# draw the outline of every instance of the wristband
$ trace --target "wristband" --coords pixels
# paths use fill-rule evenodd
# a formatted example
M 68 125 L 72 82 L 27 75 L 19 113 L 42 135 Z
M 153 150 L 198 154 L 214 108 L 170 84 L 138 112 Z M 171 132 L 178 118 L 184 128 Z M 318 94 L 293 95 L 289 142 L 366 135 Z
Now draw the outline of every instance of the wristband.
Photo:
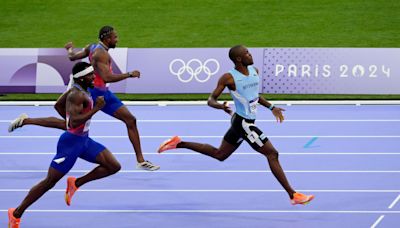
M 272 111 L 274 109 L 274 105 L 272 104 L 267 108 L 270 109 Z

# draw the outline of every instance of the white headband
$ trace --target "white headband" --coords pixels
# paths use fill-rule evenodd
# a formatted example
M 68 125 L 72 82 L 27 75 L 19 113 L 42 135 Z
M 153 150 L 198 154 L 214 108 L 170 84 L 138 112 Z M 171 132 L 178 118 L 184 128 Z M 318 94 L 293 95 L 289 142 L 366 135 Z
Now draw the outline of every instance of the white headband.
M 93 72 L 94 70 L 93 66 L 91 66 L 87 68 L 82 71 L 79 72 L 73 75 L 73 78 L 79 78 L 83 76 L 88 75 L 88 74 Z

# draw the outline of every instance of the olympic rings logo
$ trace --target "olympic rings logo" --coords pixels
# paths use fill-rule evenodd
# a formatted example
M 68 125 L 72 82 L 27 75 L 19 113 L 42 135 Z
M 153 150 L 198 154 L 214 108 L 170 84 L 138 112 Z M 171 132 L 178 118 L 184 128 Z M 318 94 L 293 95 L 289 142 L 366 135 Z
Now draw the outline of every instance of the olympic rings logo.
M 215 59 L 207 59 L 204 63 L 204 64 L 198 59 L 193 59 L 189 60 L 186 64 L 182 59 L 175 59 L 169 64 L 169 69 L 172 74 L 177 76 L 178 80 L 184 83 L 187 83 L 193 80 L 193 78 L 197 81 L 201 83 L 203 83 L 207 81 L 211 78 L 211 76 L 216 74 L 219 70 L 220 66 L 219 62 Z M 199 76 L 203 71 L 206 75 L 206 77 L 200 78 Z M 191 75 L 189 77 L 185 79 L 182 75 L 186 75 L 185 72 L 189 75 Z M 214 71 L 211 71 L 210 66 L 214 65 L 216 66 L 213 66 Z

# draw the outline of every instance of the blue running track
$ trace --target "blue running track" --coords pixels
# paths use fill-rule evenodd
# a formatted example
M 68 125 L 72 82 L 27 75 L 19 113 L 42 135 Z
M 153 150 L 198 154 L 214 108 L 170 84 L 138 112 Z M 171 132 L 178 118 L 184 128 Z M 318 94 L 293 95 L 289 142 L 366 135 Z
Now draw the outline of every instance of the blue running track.
M 122 165 L 122 170 L 113 176 L 86 184 L 74 196 L 71 208 L 64 204 L 65 178 L 28 209 L 22 219 L 21 227 L 127 227 L 198 228 L 288 227 L 293 228 L 320 227 L 398 227 L 400 223 L 400 145 L 400 105 L 304 105 L 284 106 L 286 121 L 278 125 L 269 110 L 259 110 L 257 125 L 263 130 L 280 153 L 280 161 L 292 186 L 298 191 L 315 195 L 316 199 L 306 206 L 291 206 L 288 197 L 270 171 L 266 159 L 254 151 L 245 142 L 227 161 L 221 162 L 185 149 L 167 151 L 161 155 L 156 153 L 159 144 L 171 136 L 179 135 L 186 141 L 203 142 L 218 146 L 230 123 L 229 118 L 224 112 L 200 105 L 196 106 L 128 106 L 137 119 L 145 158 L 162 167 L 159 171 L 149 172 L 136 170 L 136 161 L 124 124 L 102 113 L 96 114 L 92 121 L 90 134 L 93 139 L 100 142 L 113 152 Z M 8 123 L 22 112 L 32 117 L 58 116 L 51 106 L 0 106 L 0 190 L 0 227 L 7 227 L 7 209 L 18 205 L 32 186 L 45 177 L 49 164 L 55 153 L 60 130 L 33 126 L 26 126 L 8 135 Z M 69 175 L 80 176 L 92 169 L 95 165 L 79 160 Z

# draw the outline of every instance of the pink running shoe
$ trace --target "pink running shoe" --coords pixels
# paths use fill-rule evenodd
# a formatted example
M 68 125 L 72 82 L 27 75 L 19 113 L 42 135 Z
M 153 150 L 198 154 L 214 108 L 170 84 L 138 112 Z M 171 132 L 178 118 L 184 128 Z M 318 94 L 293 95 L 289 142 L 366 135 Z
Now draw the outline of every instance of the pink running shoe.
M 15 210 L 15 208 L 9 208 L 8 211 L 8 217 L 9 221 L 8 224 L 8 228 L 18 228 L 21 226 L 19 226 L 21 219 L 19 218 L 15 218 L 13 214 Z
M 307 195 L 300 193 L 294 193 L 293 197 L 294 198 L 290 200 L 290 201 L 292 205 L 300 204 L 305 205 L 309 203 L 310 201 L 314 199 L 314 195 Z
M 179 136 L 175 136 L 171 138 L 170 139 L 163 142 L 160 146 L 158 150 L 158 154 L 159 153 L 163 152 L 167 150 L 174 149 L 176 148 L 177 144 L 181 142 L 181 138 Z
M 75 184 L 76 178 L 74 177 L 68 177 L 67 180 L 67 186 L 65 196 L 65 201 L 68 206 L 70 206 L 72 198 L 74 194 L 78 189 Z

